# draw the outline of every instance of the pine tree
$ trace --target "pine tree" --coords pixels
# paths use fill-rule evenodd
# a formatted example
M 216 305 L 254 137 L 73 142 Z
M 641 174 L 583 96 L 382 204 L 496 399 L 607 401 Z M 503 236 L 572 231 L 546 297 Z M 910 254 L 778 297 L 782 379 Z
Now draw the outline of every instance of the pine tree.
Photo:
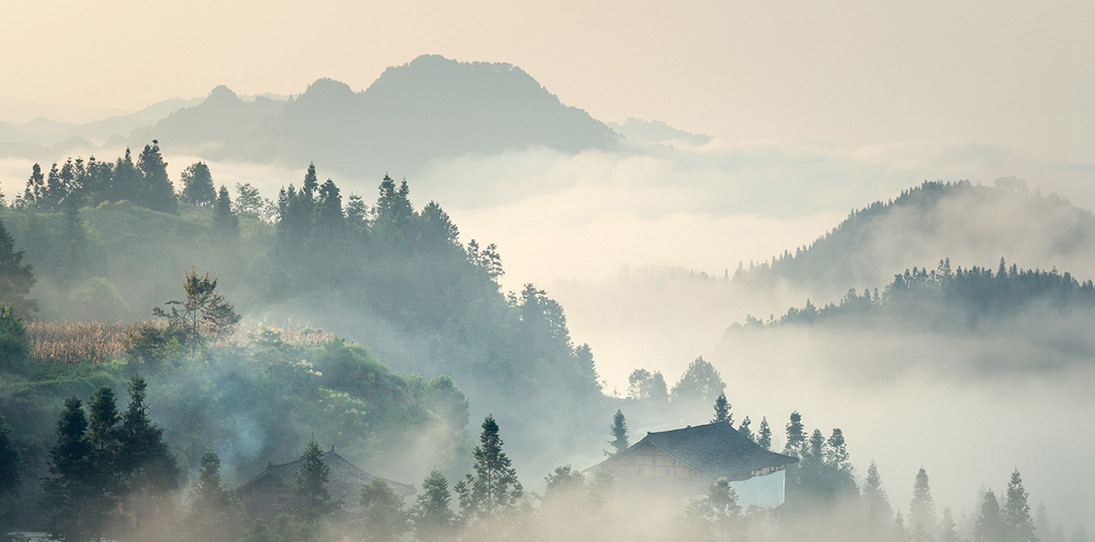
M 711 423 L 727 423 L 732 425 L 733 421 L 732 415 L 730 411 L 731 406 L 726 397 L 724 392 L 720 392 L 714 403 L 715 416 L 711 421 Z
M 364 526 L 362 532 L 366 540 L 381 542 L 386 542 L 398 540 L 410 529 L 408 514 L 403 509 L 403 499 L 381 479 L 376 479 L 361 488 L 360 504 L 366 508 Z
M 323 453 L 318 444 L 315 440 L 310 440 L 301 456 L 301 462 L 296 473 L 296 484 L 295 491 L 304 498 L 305 502 L 304 510 L 305 514 L 313 517 L 322 515 L 334 506 L 327 489 L 327 485 L 330 473 L 330 468 L 322 459 Z
M 19 486 L 23 466 L 22 459 L 17 446 L 12 437 L 12 431 L 4 416 L 0 413 L 0 497 L 13 492 Z
M 200 459 L 199 476 L 189 494 L 190 509 L 186 523 L 192 539 L 213 542 L 231 542 L 239 539 L 242 534 L 243 519 L 239 501 L 235 498 L 233 490 L 222 483 L 220 472 L 220 457 L 210 449 L 204 453 Z
M 79 214 L 80 199 L 75 197 L 68 197 L 62 203 L 64 219 L 61 242 L 63 250 L 61 261 L 61 280 L 64 285 L 72 285 L 80 279 L 88 262 L 88 242 L 83 222 Z
M 609 455 L 617 455 L 621 453 L 629 447 L 626 421 L 622 411 L 618 409 L 616 414 L 613 417 L 613 423 L 610 429 L 613 439 L 610 443 L 613 447 L 614 451 Z
M 416 499 L 416 503 L 410 513 L 416 538 L 425 542 L 439 542 L 452 539 L 455 528 L 456 517 L 451 507 L 451 494 L 448 487 L 448 481 L 441 472 L 435 469 L 425 479 L 422 486 L 422 491 Z
M 1003 511 L 1003 516 L 1006 527 L 1008 540 L 1014 542 L 1037 542 L 1038 539 L 1036 535 L 1028 501 L 1028 495 L 1023 486 L 1020 474 L 1017 469 L 1012 474 L 1007 489 L 1007 496 Z
M 148 415 L 148 408 L 145 401 L 147 384 L 141 376 L 132 376 L 128 385 L 130 400 L 126 412 L 122 414 L 119 432 L 120 451 L 118 457 L 118 469 L 125 478 L 125 499 L 122 507 L 129 513 L 136 529 L 144 528 L 147 518 L 171 506 L 170 495 L 179 485 L 180 472 L 176 462 L 163 436 L 164 430 L 152 423 Z
M 32 168 L 32 173 L 28 180 L 23 194 L 19 201 L 19 207 L 29 209 L 37 208 L 37 202 L 43 196 L 45 188 L 44 176 L 40 165 L 36 162 Z
M 214 215 L 213 224 L 213 228 L 215 236 L 223 240 L 237 239 L 240 235 L 239 220 L 232 210 L 228 189 L 222 185 L 213 204 Z
M 771 450 L 772 442 L 772 434 L 771 429 L 765 417 L 762 417 L 762 420 L 758 430 L 756 442 L 762 448 L 766 450 Z
M 868 469 L 862 493 L 862 499 L 869 534 L 876 538 L 882 538 L 882 525 L 888 525 L 894 513 L 885 491 L 882 487 L 881 477 L 876 464 L 873 460 Z
M 213 204 L 217 196 L 210 170 L 204 162 L 199 161 L 187 167 L 181 174 L 180 179 L 183 184 L 181 200 L 189 204 L 199 206 L 209 206 Z
M 942 513 L 941 526 L 941 542 L 959 542 L 959 538 L 956 529 L 956 524 L 952 516 L 952 513 L 949 507 L 945 507 Z
M 139 199 L 135 198 L 134 202 L 150 209 L 170 213 L 176 213 L 178 206 L 178 200 L 175 194 L 173 186 L 167 174 L 167 164 L 161 155 L 157 140 L 153 140 L 152 145 L 146 145 L 138 158 L 137 167 L 142 175 Z
M 741 435 L 745 437 L 751 441 L 756 441 L 756 436 L 752 432 L 750 427 L 751 423 L 749 416 L 746 416 L 742 421 L 739 426 L 738 431 Z
M 984 495 L 976 521 L 973 536 L 974 542 L 1005 542 L 1006 527 L 999 503 L 992 490 L 988 490 Z
M 487 520 L 509 511 L 522 496 L 523 490 L 510 460 L 502 450 L 503 442 L 499 435 L 499 428 L 491 414 L 483 422 L 480 443 L 473 451 L 475 476 L 468 474 L 456 487 L 456 491 L 459 495 L 462 513 L 466 521 Z
M 16 250 L 14 239 L 0 220 L 0 305 L 9 305 L 13 307 L 16 314 L 19 318 L 25 319 L 37 310 L 37 303 L 27 299 L 31 289 L 36 282 L 30 265 L 22 263 L 25 253 L 23 249 Z
M 64 408 L 57 422 L 56 441 L 50 452 L 50 476 L 42 481 L 41 505 L 45 513 L 47 530 L 53 538 L 69 541 L 86 541 L 97 539 L 101 531 L 103 519 L 94 508 L 93 504 L 96 488 L 92 446 L 87 436 L 88 421 L 79 399 L 72 397 L 65 401 Z
M 933 500 L 931 495 L 928 476 L 924 468 L 920 468 L 915 478 L 912 498 L 910 505 L 909 521 L 913 542 L 922 542 L 932 540 L 932 534 L 936 529 L 936 519 Z
M 806 436 L 804 427 L 801 421 L 801 416 L 797 410 L 791 413 L 786 429 L 786 435 L 787 439 L 783 450 L 783 454 L 801 458 L 804 454 L 806 441 Z

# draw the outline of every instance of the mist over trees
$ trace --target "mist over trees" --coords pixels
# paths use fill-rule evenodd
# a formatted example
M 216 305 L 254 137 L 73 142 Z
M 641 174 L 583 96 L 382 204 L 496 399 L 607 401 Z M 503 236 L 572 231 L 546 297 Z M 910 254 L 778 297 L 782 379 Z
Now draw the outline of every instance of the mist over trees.
M 19 457 L 19 512 L 75 539 L 107 536 L 136 539 L 167 515 L 190 518 L 183 532 L 192 539 L 275 539 L 276 532 L 319 541 L 344 528 L 326 516 L 340 505 L 327 496 L 318 440 L 344 449 L 365 465 L 397 468 L 410 481 L 432 467 L 412 505 L 380 483 L 360 488 L 368 539 L 504 537 L 536 530 L 593 529 L 603 511 L 624 534 L 627 515 L 610 481 L 589 476 L 567 464 L 552 470 L 536 463 L 600 452 L 608 435 L 615 454 L 629 447 L 628 431 L 663 424 L 725 422 L 766 449 L 779 449 L 766 416 L 746 416 L 715 365 L 698 356 L 671 388 L 660 371 L 633 370 L 625 398 L 604 395 L 590 346 L 572 339 L 562 305 L 531 283 L 516 292 L 503 292 L 497 280 L 504 272 L 498 246 L 460 239 L 460 231 L 437 201 L 415 207 L 409 183 L 384 176 L 374 202 L 342 190 L 310 164 L 299 186 L 288 184 L 269 205 L 248 185 L 236 184 L 237 200 L 199 163 L 190 167 L 177 194 L 155 140 L 133 161 L 129 155 L 114 162 L 70 160 L 46 174 L 36 165 L 23 195 L 2 216 L 15 235 L 0 237 L 0 265 L 6 252 L 13 284 L 0 299 L 13 305 L 0 310 L 0 346 L 7 355 L 0 367 L 0 414 L 10 421 L 7 457 Z M 840 428 L 809 430 L 796 410 L 788 417 L 782 450 L 800 461 L 787 470 L 787 501 L 776 533 L 766 512 L 740 506 L 730 485 L 717 483 L 689 504 L 668 508 L 668 533 L 687 532 L 696 539 L 948 540 L 958 538 L 1034 540 L 1030 508 L 1017 470 L 994 514 L 987 491 L 977 525 L 936 516 L 926 469 L 917 473 L 907 511 L 904 490 L 890 502 L 874 463 L 861 482 L 851 464 L 849 438 Z M 916 319 L 940 326 L 939 309 L 969 327 L 1031 307 L 1086 311 L 1092 286 L 1065 273 L 1000 269 L 950 267 L 944 260 L 935 271 L 907 271 L 881 292 L 851 293 L 840 303 L 794 310 L 769 325 Z M 225 480 L 240 481 L 271 461 L 302 456 L 297 491 L 309 501 L 302 514 L 247 524 Z M 101 345 L 64 358 L 43 347 L 45 332 L 60 334 L 67 318 L 96 322 L 151 317 L 115 328 L 116 351 Z M 277 327 L 257 321 L 258 317 L 301 317 L 320 326 Z M 500 415 L 485 418 L 477 447 L 467 435 L 467 421 L 495 408 Z M 544 496 L 524 491 L 515 463 L 527 482 L 548 471 Z M 447 478 L 470 466 L 474 473 L 454 480 L 460 513 L 454 511 Z M 118 411 L 112 389 L 130 388 L 129 410 Z M 189 488 L 190 499 L 182 510 L 171 499 Z

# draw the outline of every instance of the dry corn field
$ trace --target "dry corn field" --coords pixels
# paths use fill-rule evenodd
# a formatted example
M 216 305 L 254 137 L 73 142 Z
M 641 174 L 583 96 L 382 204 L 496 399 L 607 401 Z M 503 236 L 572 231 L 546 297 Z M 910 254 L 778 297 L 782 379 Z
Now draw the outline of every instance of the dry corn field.
M 125 351 L 125 340 L 131 325 L 120 322 L 111 323 L 97 322 L 30 322 L 25 325 L 32 358 L 39 361 L 58 364 L 103 363 L 123 356 Z
M 116 322 L 112 323 L 98 322 L 27 322 L 26 329 L 32 358 L 40 362 L 60 364 L 101 363 L 124 357 L 126 350 L 126 339 L 136 326 L 146 324 L 162 325 L 162 322 L 151 321 L 132 323 Z M 265 322 L 242 325 L 232 336 L 216 342 L 223 345 L 245 346 L 262 330 L 275 331 L 285 343 L 302 346 L 313 346 L 322 344 L 335 337 L 333 333 L 304 326 L 296 325 L 290 320 L 283 326 L 275 326 Z

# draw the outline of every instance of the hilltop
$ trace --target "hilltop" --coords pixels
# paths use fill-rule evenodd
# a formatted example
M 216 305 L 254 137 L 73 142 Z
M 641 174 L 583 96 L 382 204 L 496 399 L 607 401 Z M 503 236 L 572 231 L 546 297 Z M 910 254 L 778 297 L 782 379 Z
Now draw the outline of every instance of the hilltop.
M 852 211 L 844 221 L 809 245 L 773 257 L 771 261 L 740 266 L 733 279 L 745 285 L 771 285 L 781 281 L 790 283 L 818 298 L 829 299 L 840 295 L 849 288 L 877 288 L 889 283 L 896 273 L 949 258 L 954 266 L 973 266 L 998 261 L 1001 257 L 1042 269 L 1067 269 L 1080 276 L 1095 275 L 1095 257 L 1089 249 L 1095 242 L 1095 216 L 1055 195 L 1044 196 L 1027 190 L 1025 184 L 1016 179 L 999 179 L 994 187 L 974 185 L 967 181 L 951 183 L 927 182 L 902 192 L 897 198 Z

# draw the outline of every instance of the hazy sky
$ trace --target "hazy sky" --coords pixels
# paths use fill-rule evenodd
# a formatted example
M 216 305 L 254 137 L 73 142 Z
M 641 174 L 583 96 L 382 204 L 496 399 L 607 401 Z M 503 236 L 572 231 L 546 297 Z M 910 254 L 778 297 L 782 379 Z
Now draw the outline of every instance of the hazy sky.
M 271 1 L 101 2 L 9 0 L 0 7 L 0 16 L 11 22 L 0 35 L 1 98 L 31 100 L 45 104 L 131 110 L 168 98 L 202 96 L 221 83 L 241 93 L 300 93 L 316 78 L 332 77 L 362 91 L 388 66 L 402 64 L 425 52 L 463 60 L 505 61 L 520 65 L 563 100 L 609 122 L 631 116 L 660 119 L 687 130 L 735 139 L 817 140 L 859 145 L 895 141 L 954 138 L 991 142 L 1068 160 L 1090 155 L 1095 146 L 1092 97 L 1095 93 L 1095 3 L 1076 1 L 1047 2 L 955 1 L 888 2 L 843 0 L 823 2 L 745 2 L 725 0 L 672 3 L 573 0 L 428 2 Z

